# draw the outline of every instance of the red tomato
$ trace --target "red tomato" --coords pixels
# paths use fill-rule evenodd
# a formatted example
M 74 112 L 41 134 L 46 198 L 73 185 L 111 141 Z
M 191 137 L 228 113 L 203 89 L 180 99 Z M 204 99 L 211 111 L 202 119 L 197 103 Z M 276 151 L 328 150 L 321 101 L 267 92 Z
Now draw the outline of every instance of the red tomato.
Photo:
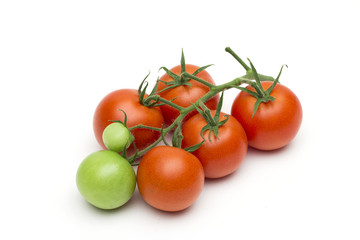
M 236 97 L 233 103 L 231 113 L 241 124 L 243 126 L 248 138 L 249 146 L 262 150 L 274 150 L 286 146 L 296 135 L 300 127 L 302 120 L 302 107 L 296 95 L 288 88 L 278 83 L 269 95 L 275 97 L 275 100 L 260 104 L 258 109 L 253 117 L 254 105 L 256 101 L 256 98 L 243 91 Z M 272 85 L 272 82 L 260 82 L 265 91 Z M 253 87 L 247 86 L 248 89 L 254 91 Z
M 182 107 L 189 107 L 193 103 L 203 96 L 209 91 L 209 87 L 192 79 L 187 82 L 191 84 L 191 86 L 182 85 L 159 93 L 162 98 L 169 100 L 173 100 L 173 104 L 174 103 Z M 176 109 L 167 105 L 163 105 L 161 108 L 166 124 L 170 124 L 179 116 L 179 111 Z M 196 76 L 214 85 L 215 84 L 212 78 L 209 73 L 205 70 L 201 71 Z M 216 95 L 205 103 L 209 109 L 216 109 L 219 101 L 219 97 L 220 96 Z M 185 64 L 185 71 L 192 74 L 200 67 L 193 65 L 189 64 Z M 179 76 L 181 72 L 181 66 L 179 65 L 169 70 Z M 173 78 L 167 74 L 165 74 L 159 79 L 166 82 L 173 81 Z M 159 82 L 158 91 L 159 91 L 167 87 L 163 82 Z M 196 109 L 187 115 L 185 119 L 187 119 L 196 114 L 197 113 Z
M 112 122 L 108 120 L 119 120 L 124 121 L 124 113 L 118 109 L 121 109 L 127 113 L 127 127 L 132 127 L 141 124 L 153 127 L 161 128 L 164 123 L 163 117 L 159 107 L 152 107 L 150 108 L 143 105 L 139 102 L 139 98 L 138 91 L 133 89 L 120 89 L 112 92 L 103 98 L 97 107 L 94 115 L 93 124 L 94 132 L 97 140 L 102 147 L 106 149 L 102 139 L 104 128 Z M 147 129 L 136 129 L 131 131 L 135 139 L 135 144 L 138 150 L 142 150 L 154 142 L 160 137 L 160 132 Z M 132 144 L 129 149 L 129 153 L 133 153 L 134 151 Z
M 202 190 L 204 183 L 204 173 L 202 165 L 196 157 L 190 153 L 178 148 L 167 146 L 158 146 L 147 152 L 141 160 L 137 170 L 137 185 L 140 193 L 145 201 L 154 208 L 165 211 L 180 211 L 192 205 L 199 196 Z
M 248 144 L 245 132 L 240 123 L 233 117 L 229 114 L 229 118 L 226 123 L 218 128 L 219 131 L 218 138 L 216 138 L 213 131 L 210 136 L 211 140 L 209 142 L 209 130 L 205 131 L 203 134 L 205 141 L 200 148 L 193 152 L 193 153 L 201 162 L 204 168 L 205 176 L 208 178 L 219 178 L 230 174 L 237 170 L 246 155 Z M 183 126 L 183 138 L 182 147 L 185 148 L 201 143 L 203 140 L 200 134 L 201 129 L 208 124 L 206 121 L 199 113 L 185 122 Z M 219 121 L 225 120 L 225 113 L 221 113 Z M 214 110 L 210 112 L 214 117 L 215 113 Z

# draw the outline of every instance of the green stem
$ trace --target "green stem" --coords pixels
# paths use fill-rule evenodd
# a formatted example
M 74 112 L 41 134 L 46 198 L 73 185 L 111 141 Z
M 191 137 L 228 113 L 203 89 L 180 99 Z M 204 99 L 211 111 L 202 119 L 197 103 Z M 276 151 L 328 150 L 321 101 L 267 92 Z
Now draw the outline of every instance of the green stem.
M 192 79 L 205 85 L 209 87 L 210 88 L 214 87 L 214 85 L 202 79 L 190 74 L 186 72 L 185 71 L 182 75 L 188 78 Z
M 147 102 L 149 102 L 153 100 L 155 101 L 159 101 L 168 105 L 174 108 L 179 110 L 180 111 L 184 109 L 184 108 L 170 101 L 163 98 L 158 95 L 154 95 L 152 96 L 147 98 L 146 101 Z
M 242 84 L 252 84 L 253 82 L 248 79 L 246 75 L 241 77 L 236 78 L 233 80 L 224 84 L 218 85 L 212 85 L 207 93 L 193 104 L 186 108 L 181 107 L 165 99 L 159 98 L 159 100 L 176 108 L 180 110 L 180 115 L 176 118 L 174 122 L 166 128 L 162 129 L 149 127 L 149 129 L 157 130 L 158 131 L 162 131 L 162 133 L 165 137 L 169 133 L 176 127 L 180 125 L 184 119 L 186 115 L 196 109 L 195 106 L 200 107 L 201 103 L 204 103 L 219 93 L 226 90 Z M 157 140 L 146 148 L 138 152 L 138 156 L 141 156 L 161 142 L 163 140 L 163 136 L 160 136 Z M 139 125 L 131 128 L 130 129 L 140 128 Z M 134 158 L 134 154 L 128 158 L 130 159 Z
M 255 78 L 256 83 L 257 87 L 256 89 L 260 97 L 263 98 L 267 96 L 268 96 L 268 95 L 263 88 L 261 84 L 261 82 L 258 74 L 256 69 L 252 63 L 250 59 L 248 59 L 249 63 L 250 61 L 251 69 Z
M 144 125 L 140 124 L 132 127 L 127 128 L 130 130 L 130 131 L 136 129 L 140 128 L 145 129 L 147 129 L 161 132 L 163 130 L 160 128 L 158 128 Z
M 255 83 L 254 82 L 247 78 L 245 76 L 248 76 L 247 75 L 240 77 L 237 78 L 232 81 L 241 82 L 242 85 L 243 83 L 251 85 Z
M 195 105 L 198 107 L 200 107 L 200 102 L 206 102 L 220 92 L 224 91 L 231 88 L 235 86 L 238 86 L 244 83 L 248 83 L 247 82 L 248 80 L 242 78 L 244 77 L 239 77 L 227 83 L 216 86 L 211 87 L 209 92 L 208 92 L 201 98 L 194 103 L 194 105 L 190 105 L 189 107 L 185 108 L 180 112 L 180 116 L 183 115 L 185 116 L 192 111 L 195 110 Z M 246 81 L 244 82 L 243 80 L 244 80 Z
M 226 47 L 225 50 L 227 52 L 231 54 L 243 67 L 246 71 L 248 71 L 252 69 L 236 54 L 230 47 Z
M 273 77 L 265 75 L 259 74 L 258 75 L 258 76 L 261 82 L 262 81 L 275 81 L 275 79 Z M 249 71 L 245 76 L 247 79 L 254 80 L 255 78 L 252 71 Z
M 183 119 L 186 116 L 179 116 L 173 123 L 166 128 L 162 130 L 162 134 L 165 136 L 177 126 L 179 121 L 181 123 Z M 156 141 L 144 149 L 138 152 L 137 155 L 140 156 L 141 156 L 154 147 L 158 144 L 163 140 L 163 136 L 160 136 Z M 128 157 L 128 159 L 133 159 L 134 157 L 134 155 Z M 132 129 L 136 129 L 135 128 L 140 125 L 132 127 Z M 160 130 L 161 132 L 161 129 Z
M 251 68 L 229 47 L 227 47 L 226 46 L 225 51 L 231 54 L 243 67 L 246 71 L 247 72 L 245 76 L 243 77 L 250 79 L 250 80 L 254 80 L 255 78 L 254 74 Z M 259 74 L 258 75 L 260 81 L 274 81 L 275 79 L 273 77 L 265 75 Z

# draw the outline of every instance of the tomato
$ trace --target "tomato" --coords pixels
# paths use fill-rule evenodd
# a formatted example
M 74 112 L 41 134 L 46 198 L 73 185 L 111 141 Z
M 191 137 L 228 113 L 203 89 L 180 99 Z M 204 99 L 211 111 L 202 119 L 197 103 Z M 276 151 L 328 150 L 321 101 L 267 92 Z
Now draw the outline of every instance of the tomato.
M 104 144 L 108 149 L 113 151 L 120 152 L 129 147 L 131 142 L 131 136 L 130 132 L 127 127 L 126 127 L 121 123 L 117 122 L 113 122 L 107 126 L 103 132 L 103 140 Z
M 219 178 L 230 174 L 237 170 L 246 155 L 248 144 L 246 135 L 244 130 L 240 123 L 235 118 L 228 114 L 229 117 L 226 123 L 218 128 L 218 139 L 215 136 L 213 131 L 210 136 L 211 142 L 209 139 L 209 130 L 206 130 L 203 134 L 205 141 L 200 148 L 193 152 L 193 153 L 201 162 L 203 166 L 206 178 Z M 183 138 L 182 147 L 185 148 L 201 143 L 203 139 L 200 134 L 202 129 L 207 123 L 203 116 L 196 114 L 184 123 L 183 128 Z M 226 113 L 220 113 L 219 121 L 224 121 Z M 214 110 L 211 112 L 212 116 L 216 115 Z
M 144 200 L 153 207 L 165 211 L 179 211 L 185 209 L 194 203 L 201 193 L 204 183 L 204 173 L 203 168 L 199 160 L 193 155 L 182 149 L 168 146 L 159 146 L 152 149 L 143 156 L 137 170 L 137 182 L 139 191 Z
M 275 100 L 260 104 L 253 117 L 252 117 L 256 100 L 256 98 L 243 91 L 238 94 L 233 103 L 231 113 L 241 124 L 243 126 L 248 138 L 248 142 L 251 147 L 262 150 L 274 150 L 286 146 L 296 135 L 300 127 L 302 120 L 302 108 L 299 100 L 295 94 L 288 88 L 280 84 L 276 84 L 270 95 L 275 98 Z M 262 87 L 266 90 L 271 86 L 273 82 L 267 81 L 261 83 Z M 247 86 L 247 89 L 254 91 L 253 87 Z
M 167 87 L 163 82 L 159 81 L 158 90 L 160 96 L 167 100 L 173 100 L 172 102 L 182 107 L 189 107 L 193 103 L 203 96 L 209 91 L 209 87 L 192 79 L 187 82 L 192 86 L 183 85 L 179 86 L 160 92 L 163 89 Z M 165 104 L 161 106 L 161 108 L 166 124 L 171 124 L 180 114 L 178 110 L 172 107 Z M 205 69 L 196 74 L 197 77 L 202 79 L 214 85 L 215 84 L 211 76 Z M 210 109 L 216 109 L 219 101 L 219 96 L 217 95 L 210 99 L 204 104 Z M 189 64 L 185 64 L 185 71 L 192 74 L 200 67 L 193 65 Z M 166 82 L 174 81 L 172 77 L 166 73 L 159 79 Z M 180 75 L 181 71 L 181 65 L 179 65 L 169 70 L 177 75 Z M 185 119 L 189 118 L 197 113 L 195 109 L 187 115 Z
M 112 92 L 103 98 L 97 107 L 94 115 L 93 124 L 94 132 L 97 140 L 102 147 L 106 149 L 102 139 L 103 132 L 106 126 L 112 123 L 110 120 L 119 120 L 124 121 L 124 113 L 118 109 L 121 109 L 127 113 L 127 127 L 132 127 L 141 124 L 152 127 L 161 128 L 164 123 L 164 120 L 161 111 L 159 107 L 146 107 L 140 103 L 138 91 L 133 89 L 120 89 Z M 135 139 L 135 144 L 138 150 L 142 150 L 154 142 L 160 137 L 160 132 L 148 129 L 142 129 L 133 129 L 131 132 Z M 131 154 L 134 150 L 132 144 L 129 148 Z
M 116 152 L 106 150 L 102 150 L 91 154 L 84 159 L 80 165 L 77 172 L 76 179 L 77 186 L 79 191 L 88 202 L 97 207 L 103 209 L 112 209 L 117 208 L 125 204 L 132 196 L 136 185 L 136 178 L 134 170 L 127 160 L 123 158 Z

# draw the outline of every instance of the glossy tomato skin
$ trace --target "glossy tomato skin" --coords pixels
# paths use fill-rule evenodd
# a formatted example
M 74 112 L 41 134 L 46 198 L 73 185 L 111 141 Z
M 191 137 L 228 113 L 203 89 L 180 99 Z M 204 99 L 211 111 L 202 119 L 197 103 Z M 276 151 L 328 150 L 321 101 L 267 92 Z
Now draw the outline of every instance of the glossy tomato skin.
M 148 204 L 157 209 L 171 212 L 184 210 L 185 209 L 192 205 L 199 196 L 203 188 L 204 182 L 204 173 L 202 165 L 196 157 L 190 153 L 178 148 L 167 146 L 158 146 L 146 153 L 141 160 L 137 170 L 137 181 L 139 191 L 143 198 Z
M 108 120 L 119 120 L 124 121 L 124 113 L 118 109 L 121 109 L 127 113 L 127 127 L 132 127 L 141 124 L 154 127 L 161 128 L 164 123 L 164 120 L 161 111 L 159 107 L 152 107 L 150 108 L 143 105 L 139 102 L 139 98 L 138 91 L 133 89 L 119 89 L 121 90 L 116 90 L 110 93 L 101 100 L 96 109 L 93 120 L 93 127 L 96 138 L 100 145 L 105 149 L 106 148 L 103 142 L 102 135 L 105 128 L 113 122 Z M 138 150 L 142 150 L 158 139 L 160 136 L 160 132 L 147 129 L 136 129 L 131 131 L 135 139 L 135 143 Z M 134 153 L 133 145 L 131 143 L 128 154 Z
M 205 141 L 200 148 L 193 152 L 193 153 L 201 162 L 203 166 L 206 178 L 219 178 L 230 174 L 237 170 L 246 155 L 248 146 L 247 137 L 243 128 L 239 122 L 233 117 L 230 114 L 228 121 L 223 125 L 219 127 L 219 133 L 217 139 L 212 131 L 211 136 L 211 141 L 209 141 L 209 130 L 205 131 L 204 134 Z M 196 114 L 184 123 L 183 128 L 183 138 L 182 147 L 186 148 L 202 142 L 203 140 L 200 134 L 201 129 L 207 124 L 204 118 L 200 114 Z M 224 120 L 226 113 L 220 113 L 220 121 Z M 215 112 L 214 110 L 211 112 L 214 117 Z
M 210 88 L 192 79 L 187 82 L 192 86 L 179 86 L 159 93 L 160 96 L 168 100 L 173 100 L 172 102 L 182 107 L 187 107 L 194 103 L 208 92 Z M 180 112 L 176 109 L 167 105 L 163 105 L 161 108 L 166 124 L 170 124 L 176 119 Z M 216 109 L 219 101 L 219 95 L 215 95 L 204 104 L 210 109 Z M 216 85 L 209 73 L 205 69 L 204 71 L 199 72 L 196 76 L 214 85 Z M 185 71 L 192 74 L 200 67 L 193 65 L 189 64 L 185 64 Z M 169 70 L 179 76 L 181 72 L 181 66 L 179 65 Z M 173 81 L 173 78 L 167 74 L 165 74 L 159 79 L 166 82 Z M 163 82 L 159 82 L 158 91 L 159 91 L 167 87 Z M 196 114 L 196 109 L 187 115 L 185 119 L 187 119 Z
M 252 116 L 256 99 L 245 91 L 238 94 L 233 103 L 231 113 L 243 126 L 247 135 L 249 146 L 261 150 L 273 150 L 281 148 L 287 145 L 296 135 L 300 127 L 302 120 L 302 108 L 299 100 L 295 94 L 288 88 L 281 84 L 277 84 L 270 95 L 276 98 L 275 100 L 260 104 L 258 109 L 252 119 Z M 269 88 L 272 84 L 272 82 L 261 82 L 262 85 L 265 90 Z M 253 88 L 248 86 L 247 88 L 253 91 L 255 90 Z

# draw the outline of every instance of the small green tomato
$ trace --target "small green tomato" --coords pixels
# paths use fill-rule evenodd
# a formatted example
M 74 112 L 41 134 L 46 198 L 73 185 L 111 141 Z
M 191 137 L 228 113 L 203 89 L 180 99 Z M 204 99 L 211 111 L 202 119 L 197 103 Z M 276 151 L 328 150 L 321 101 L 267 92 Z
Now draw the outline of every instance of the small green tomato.
M 115 122 L 110 124 L 104 129 L 103 134 L 103 141 L 105 146 L 110 150 L 114 151 L 119 152 L 123 151 L 125 147 L 128 148 L 131 142 L 131 134 L 128 128 L 126 127 L 122 124 L 118 122 Z
M 136 176 L 134 170 L 127 160 L 120 156 L 117 152 L 106 150 L 103 150 L 93 153 L 86 157 L 80 165 L 77 172 L 76 179 L 77 186 L 79 191 L 88 202 L 97 207 L 103 209 L 115 209 L 125 204 L 130 199 L 134 192 L 136 184 Z

